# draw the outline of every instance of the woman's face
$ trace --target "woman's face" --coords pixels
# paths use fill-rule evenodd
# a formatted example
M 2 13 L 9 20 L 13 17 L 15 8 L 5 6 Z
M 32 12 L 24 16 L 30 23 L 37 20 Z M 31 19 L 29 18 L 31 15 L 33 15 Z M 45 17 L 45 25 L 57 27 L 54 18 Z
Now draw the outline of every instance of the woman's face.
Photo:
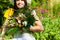
M 24 0 L 16 0 L 16 6 L 19 8 L 23 8 L 25 5 Z

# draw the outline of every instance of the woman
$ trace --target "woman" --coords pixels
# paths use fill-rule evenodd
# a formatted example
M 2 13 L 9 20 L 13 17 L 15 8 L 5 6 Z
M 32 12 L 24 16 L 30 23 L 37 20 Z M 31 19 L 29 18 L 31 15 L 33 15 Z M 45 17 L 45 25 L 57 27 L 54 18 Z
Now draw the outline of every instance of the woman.
M 30 31 L 34 31 L 32 32 L 37 31 L 43 31 L 44 29 L 39 19 L 36 14 L 35 10 L 33 10 L 32 13 L 34 16 L 36 20 L 35 22 L 36 26 L 32 27 L 34 26 L 30 26 Z M 27 11 L 28 8 L 26 7 L 30 4 L 28 4 L 29 2 L 28 1 L 30 0 L 26 1 L 28 0 L 14 0 L 14 8 L 17 9 L 25 8 Z M 31 34 L 27 33 L 22 33 L 24 34 L 18 34 L 18 36 L 14 35 L 16 36 L 11 40 L 35 40 L 35 39 Z

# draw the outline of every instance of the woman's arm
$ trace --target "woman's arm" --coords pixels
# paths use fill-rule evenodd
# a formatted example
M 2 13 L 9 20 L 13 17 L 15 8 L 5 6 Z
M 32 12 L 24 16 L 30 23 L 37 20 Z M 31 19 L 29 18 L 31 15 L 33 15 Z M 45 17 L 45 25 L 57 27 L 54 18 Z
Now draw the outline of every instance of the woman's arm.
M 36 20 L 35 22 L 36 26 L 32 27 L 31 25 L 30 29 L 32 31 L 40 31 L 44 30 L 43 26 L 38 17 L 36 14 L 36 12 L 33 12 L 33 14 Z

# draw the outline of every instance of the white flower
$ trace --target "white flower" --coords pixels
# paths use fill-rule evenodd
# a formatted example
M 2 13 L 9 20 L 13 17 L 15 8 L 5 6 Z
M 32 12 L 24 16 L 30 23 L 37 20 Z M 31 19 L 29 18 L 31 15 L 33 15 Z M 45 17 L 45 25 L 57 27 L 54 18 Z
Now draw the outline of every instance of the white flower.
M 21 23 L 21 20 L 18 20 L 18 23 Z
M 26 27 L 27 25 L 27 21 L 24 21 L 23 23 Z

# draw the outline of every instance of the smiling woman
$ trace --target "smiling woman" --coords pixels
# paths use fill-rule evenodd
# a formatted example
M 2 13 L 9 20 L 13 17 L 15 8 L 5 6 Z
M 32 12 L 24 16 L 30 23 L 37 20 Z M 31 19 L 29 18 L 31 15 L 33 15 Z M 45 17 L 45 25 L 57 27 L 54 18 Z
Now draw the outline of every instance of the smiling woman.
M 13 1 L 14 5 L 14 10 L 13 8 L 9 8 L 3 12 L 6 14 L 4 14 L 4 18 L 6 18 L 5 22 L 2 27 L 3 28 L 2 31 L 2 37 L 3 39 L 4 35 L 7 35 L 5 34 L 10 35 L 12 36 L 13 33 L 13 37 L 11 40 L 35 40 L 35 38 L 31 33 L 30 35 L 31 30 L 32 32 L 39 31 L 43 31 L 44 30 L 43 26 L 38 17 L 36 14 L 35 10 L 34 10 L 30 8 L 29 9 L 28 3 L 30 6 L 31 2 L 31 0 L 30 1 L 26 0 L 15 0 Z M 11 1 L 12 0 L 10 0 L 10 1 Z M 11 16 L 10 17 L 10 15 L 11 15 Z M 5 33 L 5 32 L 6 32 L 7 33 Z M 29 3 L 30 3 L 30 4 L 29 4 Z
M 28 10 L 31 10 L 31 9 L 29 9 L 27 2 L 30 2 L 26 0 L 14 0 L 14 6 L 16 10 L 20 9 L 20 12 L 21 10 L 25 10 L 19 13 L 19 15 L 21 15 L 21 13 L 27 17 L 31 15 L 28 15 L 28 13 L 24 13 L 27 12 Z M 34 31 L 42 31 L 42 30 L 45 30 L 43 29 L 43 26 L 38 17 L 36 14 L 35 10 L 32 10 L 30 14 L 32 14 L 34 17 L 35 18 L 35 21 L 34 24 L 37 24 L 33 26 L 33 25 L 30 25 L 29 30 L 34 32 Z M 12 40 L 17 40 L 18 39 L 18 40 L 35 40 L 35 37 L 31 35 L 33 35 L 27 32 L 24 32 L 21 35 L 20 32 L 19 33 L 14 35 L 14 38 Z M 33 23 L 32 20 L 30 19 L 31 21 L 26 24 L 29 25 L 31 22 Z M 27 9 L 26 9 L 27 6 Z M 17 12 L 17 11 L 14 11 Z M 26 11 L 24 12 L 24 11 Z M 30 0 L 31 1 L 31 0 Z M 26 14 L 26 15 L 25 15 Z M 27 16 L 26 16 L 27 15 Z M 21 20 L 20 20 L 21 21 Z

